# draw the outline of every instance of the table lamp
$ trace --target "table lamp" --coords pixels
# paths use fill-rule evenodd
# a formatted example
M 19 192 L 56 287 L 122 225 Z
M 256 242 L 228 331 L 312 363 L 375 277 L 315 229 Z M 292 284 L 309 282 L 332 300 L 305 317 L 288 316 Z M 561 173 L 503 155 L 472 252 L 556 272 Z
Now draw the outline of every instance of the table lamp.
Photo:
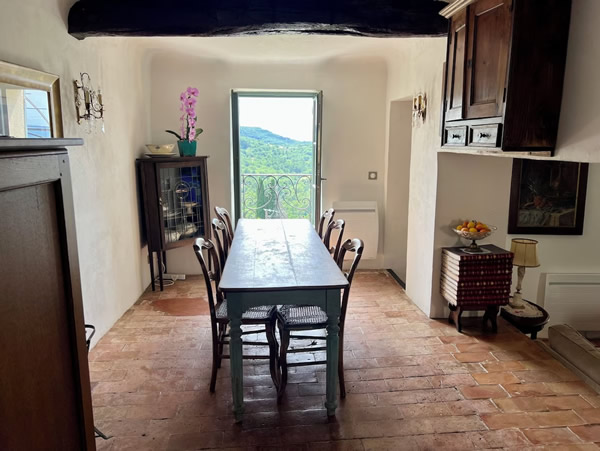
M 525 273 L 525 269 L 528 267 L 538 267 L 540 264 L 537 255 L 537 247 L 538 241 L 530 239 L 517 238 L 512 240 L 511 245 L 511 252 L 514 254 L 513 265 L 518 267 L 518 280 L 515 293 L 513 295 L 509 304 L 513 309 L 523 308 L 525 304 L 522 299 L 521 288 L 522 290 L 522 283 Z

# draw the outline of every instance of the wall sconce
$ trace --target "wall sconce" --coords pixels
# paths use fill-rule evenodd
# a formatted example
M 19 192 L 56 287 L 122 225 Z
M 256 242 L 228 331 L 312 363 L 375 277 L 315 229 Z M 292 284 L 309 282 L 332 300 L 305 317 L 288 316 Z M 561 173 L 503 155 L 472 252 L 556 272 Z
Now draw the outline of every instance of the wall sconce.
M 424 123 L 426 117 L 427 105 L 427 99 L 426 94 L 420 93 L 413 98 L 412 116 L 413 118 L 413 125 L 417 127 Z
M 75 102 L 77 118 L 77 123 L 81 125 L 82 121 L 86 121 L 86 133 L 91 133 L 96 128 L 95 120 L 102 119 L 102 132 L 104 132 L 104 119 L 103 121 L 104 106 L 102 102 L 102 94 L 100 90 L 95 91 L 92 86 L 90 77 L 88 73 L 80 73 L 80 80 L 74 80 Z

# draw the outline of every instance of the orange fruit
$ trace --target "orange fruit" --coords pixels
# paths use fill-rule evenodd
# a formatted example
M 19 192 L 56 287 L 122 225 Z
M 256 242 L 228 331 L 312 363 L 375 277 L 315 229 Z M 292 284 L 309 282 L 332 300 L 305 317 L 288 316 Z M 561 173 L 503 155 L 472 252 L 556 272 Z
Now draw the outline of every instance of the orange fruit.
M 475 227 L 471 227 L 470 229 L 469 227 L 469 232 L 473 233 L 477 233 L 478 231 Z
M 476 225 L 475 222 L 472 221 L 468 223 L 467 226 L 467 227 L 471 229 L 471 228 L 475 228 Z
M 456 229 L 460 231 L 461 229 L 462 231 L 463 225 L 461 224 L 457 226 Z
M 484 225 L 480 223 L 479 223 L 474 227 L 478 230 L 480 230 L 484 228 Z
M 467 232 L 470 230 L 466 227 L 464 227 L 460 230 L 463 232 Z

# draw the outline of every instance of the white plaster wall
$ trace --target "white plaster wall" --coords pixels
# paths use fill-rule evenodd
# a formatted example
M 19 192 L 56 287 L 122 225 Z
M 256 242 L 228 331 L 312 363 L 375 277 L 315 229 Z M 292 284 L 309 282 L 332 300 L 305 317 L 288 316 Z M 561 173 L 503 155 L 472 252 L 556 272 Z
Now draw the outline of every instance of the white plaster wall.
M 491 157 L 440 154 L 438 163 L 439 136 L 438 129 L 442 88 L 441 65 L 445 58 L 445 38 L 432 39 L 408 39 L 396 44 L 397 58 L 389 60 L 388 89 L 388 100 L 407 98 L 420 91 L 427 92 L 431 122 L 421 129 L 413 129 L 411 161 L 407 265 L 407 293 L 423 311 L 433 317 L 444 316 L 444 303 L 439 294 L 439 258 L 441 247 L 458 244 L 447 229 L 450 222 L 463 215 L 484 214 L 489 222 L 500 227 L 489 241 L 509 248 L 512 237 L 506 234 L 512 159 Z M 594 162 L 600 162 L 600 119 L 597 106 L 600 102 L 600 38 L 597 33 L 597 19 L 600 15 L 600 3 L 596 0 L 573 0 L 573 4 L 563 99 L 555 159 Z M 544 259 L 540 268 L 528 271 L 524 286 L 524 295 L 541 301 L 543 297 L 544 274 L 551 272 L 597 272 L 600 261 L 598 257 L 598 241 L 589 235 L 595 226 L 599 208 L 597 197 L 598 169 L 593 164 L 590 170 L 584 237 L 546 236 L 537 235 L 532 238 L 540 240 L 540 258 Z M 468 188 L 471 181 L 482 184 L 481 193 L 466 199 L 455 196 L 456 191 Z
M 65 137 L 83 137 L 86 145 L 69 150 L 73 183 L 77 235 L 85 317 L 85 321 L 96 325 L 99 339 L 135 301 L 149 282 L 145 264 L 146 259 L 140 245 L 139 227 L 134 159 L 140 154 L 147 137 L 146 95 L 142 52 L 133 42 L 120 39 L 90 39 L 80 42 L 67 34 L 66 19 L 72 0 L 41 0 L 15 1 L 2 0 L 0 10 L 0 60 L 6 61 L 59 75 L 60 81 L 64 131 Z M 101 86 L 106 110 L 106 134 L 87 135 L 76 122 L 74 109 L 72 81 L 80 72 L 89 72 L 95 87 Z
M 413 127 L 411 145 L 407 246 L 406 291 L 415 304 L 429 316 L 431 308 L 434 243 L 435 218 L 437 187 L 437 152 L 440 146 L 439 124 L 442 80 L 442 66 L 445 56 L 445 38 L 430 38 L 428 39 L 407 39 L 394 43 L 395 47 L 388 61 L 388 101 L 410 99 L 418 92 L 426 93 L 428 100 L 428 118 L 421 127 Z
M 412 134 L 412 100 L 405 101 L 392 101 L 389 106 L 389 121 L 388 125 L 389 135 L 387 157 L 385 192 L 384 245 L 384 266 L 391 269 L 399 276 L 402 281 L 406 281 L 408 221 L 411 144 Z
M 527 268 L 523 286 L 523 294 L 526 299 L 544 305 L 546 274 L 557 273 L 600 273 L 600 241 L 596 233 L 600 228 L 600 164 L 590 164 L 589 170 L 583 235 L 577 236 L 542 235 L 506 235 L 506 249 L 510 249 L 510 243 L 512 238 L 523 237 L 538 240 L 538 255 L 540 262 L 540 268 Z M 515 269 L 513 276 L 513 289 L 516 284 L 517 276 Z
M 494 244 L 504 249 L 506 243 L 507 225 L 512 159 L 508 158 L 440 153 L 438 157 L 438 184 L 436 216 L 435 220 L 436 226 L 434 241 L 434 259 L 431 317 L 447 317 L 447 303 L 440 294 L 439 285 L 442 247 L 458 246 L 470 244 L 465 240 L 461 239 L 450 229 L 466 219 L 476 219 L 499 228 L 489 237 L 478 244 Z
M 198 141 L 198 155 L 208 155 L 210 206 L 219 205 L 232 210 L 230 176 L 231 165 L 230 130 L 231 125 L 230 94 L 232 89 L 322 90 L 324 94 L 323 109 L 323 175 L 327 180 L 323 185 L 323 208 L 327 208 L 336 200 L 377 200 L 381 213 L 380 224 L 383 231 L 384 199 L 386 92 L 387 68 L 384 60 L 377 57 L 341 57 L 283 63 L 253 63 L 159 52 L 152 56 L 151 68 L 152 102 L 151 110 L 152 142 L 163 143 L 173 142 L 164 130 L 178 127 L 179 109 L 179 93 L 189 85 L 200 89 L 197 111 L 199 124 L 204 130 Z M 168 252 L 169 271 L 190 274 L 198 273 L 199 269 L 191 248 L 180 248 Z M 363 260 L 361 267 L 382 267 L 382 244 L 380 239 L 380 256 L 375 260 Z M 367 171 L 378 171 L 381 177 L 376 181 L 368 181 Z M 313 41 L 316 47 L 323 44 Z
M 573 0 L 564 88 L 559 127 L 557 149 L 555 158 L 576 161 L 600 162 L 600 115 L 598 114 L 600 102 L 600 39 L 598 33 L 598 19 L 600 15 L 600 2 L 596 0 Z
M 398 249 L 391 225 L 399 210 L 390 211 L 405 193 L 401 175 L 394 171 L 393 137 L 396 132 L 391 102 L 410 99 L 417 91 L 427 93 L 429 104 L 428 121 L 421 127 L 412 129 L 407 230 L 407 293 L 425 313 L 438 316 L 442 305 L 438 293 L 439 247 L 455 244 L 446 228 L 450 220 L 479 211 L 501 228 L 508 210 L 511 159 L 438 154 L 442 74 L 446 38 L 376 40 L 320 36 L 203 39 L 204 52 L 197 52 L 197 41 L 192 39 L 131 40 L 111 38 L 76 40 L 66 33 L 66 17 L 73 0 L 31 0 L 20 2 L 1 0 L 0 59 L 61 75 L 65 136 L 83 136 L 87 145 L 71 151 L 86 320 L 97 324 L 101 336 L 149 284 L 145 253 L 140 247 L 134 162 L 146 141 L 172 142 L 161 130 L 177 127 L 179 92 L 189 85 L 200 87 L 199 123 L 205 130 L 199 141 L 200 153 L 209 155 L 211 205 L 219 204 L 231 208 L 230 175 L 230 126 L 229 93 L 232 88 L 280 89 L 322 89 L 324 93 L 324 175 L 323 208 L 338 200 L 378 200 L 381 213 L 381 239 L 378 260 L 362 262 L 361 267 L 380 267 L 398 257 L 387 246 Z M 600 39 L 596 32 L 600 3 L 596 0 L 574 0 L 556 159 L 600 162 L 600 119 L 596 111 L 600 100 Z M 533 297 L 544 272 L 597 271 L 598 243 L 590 236 L 600 220 L 597 194 L 600 181 L 599 168 L 592 166 L 590 173 L 584 237 L 535 237 L 540 240 L 541 268 L 528 271 L 524 290 L 527 297 Z M 86 136 L 74 121 L 71 80 L 84 70 L 103 88 L 107 110 L 106 135 Z M 170 271 L 192 273 L 198 270 L 188 249 L 169 251 Z M 452 196 L 458 187 L 467 188 L 472 179 L 484 183 L 492 177 L 497 189 L 485 184 L 471 201 Z M 366 175 L 371 169 L 381 173 L 378 182 L 368 181 Z M 501 243 L 503 231 L 497 231 L 491 241 Z M 508 247 L 511 236 L 504 236 Z
M 583 236 L 535 235 L 509 235 L 507 231 L 513 159 L 440 153 L 439 157 L 438 172 L 438 185 L 432 302 L 431 317 L 443 317 L 447 316 L 446 303 L 439 293 L 441 247 L 463 245 L 467 242 L 458 238 L 450 229 L 451 225 L 468 218 L 482 220 L 487 223 L 499 227 L 496 232 L 479 244 L 493 244 L 509 250 L 512 238 L 523 237 L 538 240 L 538 253 L 541 265 L 537 268 L 527 268 L 523 286 L 524 297 L 543 306 L 545 277 L 549 273 L 600 273 L 600 242 L 595 235 L 595 231 L 600 227 L 600 164 L 591 164 L 589 173 Z M 517 276 L 515 267 L 513 275 L 513 291 L 516 285 Z

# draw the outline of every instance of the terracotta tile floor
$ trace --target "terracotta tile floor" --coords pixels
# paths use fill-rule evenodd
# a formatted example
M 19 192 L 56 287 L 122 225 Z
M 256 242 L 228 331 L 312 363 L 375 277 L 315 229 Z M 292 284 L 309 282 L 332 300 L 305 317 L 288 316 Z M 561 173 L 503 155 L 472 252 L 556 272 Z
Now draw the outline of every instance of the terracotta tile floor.
M 429 449 L 596 449 L 600 439 L 600 396 L 530 340 L 500 320 L 498 335 L 481 335 L 478 321 L 467 322 L 464 335 L 445 322 L 427 319 L 389 276 L 382 272 L 361 272 L 355 278 L 346 326 L 345 351 L 347 398 L 341 401 L 336 418 L 328 421 L 323 407 L 325 388 L 324 367 L 309 366 L 292 369 L 283 405 L 278 406 L 265 361 L 244 361 L 246 414 L 242 425 L 233 423 L 228 361 L 219 372 L 216 395 L 209 394 L 211 343 L 203 283 L 196 276 L 158 293 L 146 292 L 89 354 L 96 426 L 113 437 L 109 441 L 97 440 L 99 450 L 191 450 L 205 448 L 322 450 Z M 315 359 L 310 353 L 297 359 Z

